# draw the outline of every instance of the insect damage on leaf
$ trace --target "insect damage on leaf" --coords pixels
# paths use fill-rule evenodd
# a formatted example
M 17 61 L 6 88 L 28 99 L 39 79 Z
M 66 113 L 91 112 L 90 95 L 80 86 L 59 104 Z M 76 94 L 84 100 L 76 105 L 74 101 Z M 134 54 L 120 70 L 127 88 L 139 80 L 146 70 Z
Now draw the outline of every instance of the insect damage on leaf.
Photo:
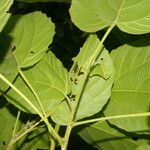
M 109 70 L 109 66 L 107 65 L 107 61 L 104 57 L 100 57 L 98 60 L 98 62 L 97 60 L 91 68 L 90 78 L 91 77 L 96 76 L 100 76 L 101 77 L 105 80 L 108 80 L 111 76 L 111 74 Z

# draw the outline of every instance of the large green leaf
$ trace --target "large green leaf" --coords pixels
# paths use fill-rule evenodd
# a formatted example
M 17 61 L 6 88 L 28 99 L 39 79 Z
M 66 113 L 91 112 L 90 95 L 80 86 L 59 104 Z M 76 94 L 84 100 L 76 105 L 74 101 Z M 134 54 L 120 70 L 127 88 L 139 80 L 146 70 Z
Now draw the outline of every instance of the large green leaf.
M 150 70 L 150 51 L 149 40 L 143 40 L 141 41 L 137 41 L 137 46 L 136 48 L 136 43 L 131 43 L 131 45 L 127 45 L 120 47 L 112 52 L 111 55 L 113 59 L 114 67 L 116 71 L 115 79 L 111 97 L 109 104 L 105 111 L 105 115 L 108 116 L 136 113 L 149 112 L 150 110 Z M 119 127 L 126 130 L 131 132 L 135 131 L 139 132 L 150 131 L 149 117 L 143 117 L 139 118 L 127 118 L 115 120 L 110 120 L 110 122 Z
M 31 85 L 38 97 L 43 107 L 45 112 L 48 113 L 52 110 L 60 103 L 64 100 L 66 96 L 70 91 L 70 86 L 68 78 L 68 74 L 66 70 L 63 67 L 59 60 L 50 52 L 51 53 L 46 54 L 44 58 L 38 63 L 33 67 L 25 70 L 23 72 L 28 81 Z M 20 109 L 24 111 L 32 113 L 36 113 L 22 98 L 11 89 L 7 94 L 6 96 L 9 102 L 13 104 Z M 37 109 L 41 111 L 39 104 L 29 87 L 28 87 L 20 76 L 18 76 L 14 84 L 22 93 L 24 93 Z
M 94 72 L 94 75 L 92 71 L 91 73 L 92 75 L 87 82 L 86 86 L 80 101 L 78 109 L 76 115 L 76 120 L 91 116 L 100 111 L 107 102 L 110 97 L 111 93 L 111 89 L 114 79 L 114 70 L 111 58 L 110 57 L 107 50 L 103 50 L 98 60 L 96 61 L 99 62 L 102 66 L 106 66 L 110 69 L 107 69 L 105 72 L 109 73 L 109 76 L 106 80 L 103 76 L 103 74 L 101 75 L 101 70 L 99 66 L 95 66 L 98 67 L 97 71 Z M 82 77 L 81 79 L 78 80 L 82 80 Z M 99 76 L 100 73 L 101 76 Z M 78 89 L 77 91 L 79 92 Z M 102 58 L 104 59 L 101 59 Z
M 97 123 L 85 128 L 79 132 L 79 134 L 83 139 L 94 147 L 100 150 L 102 149 L 105 150 L 117 150 L 121 148 L 121 150 L 137 150 L 138 147 L 143 143 L 148 143 L 148 141 L 146 140 L 137 139 L 139 140 L 137 141 L 132 140 L 132 136 L 130 135 L 127 136 L 124 134 L 111 127 L 104 121 L 102 122 Z
M 141 34 L 150 32 L 150 9 L 149 0 L 135 0 L 133 1 L 127 0 L 80 0 L 73 0 L 72 3 L 70 11 L 72 20 L 79 28 L 85 31 L 89 32 L 93 32 L 97 31 L 114 23 L 119 27 L 122 31 L 134 34 Z
M 10 13 L 6 12 L 10 10 L 9 9 L 13 2 L 13 0 L 1 0 L 0 3 L 0 33 L 7 22 L 10 16 Z
M 0 37 L 0 73 L 6 77 L 10 82 L 12 82 L 17 74 L 17 63 L 13 54 L 11 50 L 10 44 L 11 40 L 11 39 L 5 35 L 1 34 Z M 0 95 L 4 92 L 6 91 L 9 86 L 4 82 L 0 79 Z
M 40 12 L 36 12 L 25 15 L 12 15 L 10 19 L 4 30 L 4 32 L 8 34 L 13 38 L 12 43 L 13 48 L 14 46 L 14 53 L 16 57 L 19 67 L 23 68 L 31 66 L 38 62 L 43 56 L 47 50 L 49 45 L 52 41 L 54 33 L 54 26 L 50 20 L 50 19 L 45 16 L 47 15 L 45 15 Z
M 96 64 L 92 67 L 94 68 L 91 73 L 88 79 L 80 101 L 79 106 L 76 112 L 76 120 L 91 116 L 100 111 L 107 102 L 110 96 L 111 92 L 111 88 L 113 83 L 114 77 L 114 70 L 113 66 L 112 61 L 106 49 L 103 49 L 103 51 L 100 55 L 96 61 Z M 84 45 L 81 49 L 79 54 L 78 55 L 74 60 L 76 65 L 75 66 L 76 69 L 72 72 L 70 74 L 70 78 L 76 82 L 72 82 L 72 95 L 74 98 L 71 98 L 71 102 L 70 103 L 73 110 L 74 104 L 75 104 L 74 99 L 78 93 L 79 93 L 81 89 L 81 85 L 83 81 L 84 75 L 87 70 L 87 66 L 88 66 L 90 61 L 93 57 L 93 52 L 99 47 L 100 43 L 100 42 L 96 35 L 90 35 Z M 53 120 L 58 123 L 61 124 L 66 124 L 69 120 L 70 111 L 68 107 L 66 102 L 64 102 L 52 113 L 54 113 Z M 104 72 L 108 74 L 109 72 L 109 76 L 106 80 L 101 73 L 101 65 L 103 69 L 104 68 L 105 68 Z M 79 75 L 77 72 L 79 71 L 79 70 L 83 73 Z

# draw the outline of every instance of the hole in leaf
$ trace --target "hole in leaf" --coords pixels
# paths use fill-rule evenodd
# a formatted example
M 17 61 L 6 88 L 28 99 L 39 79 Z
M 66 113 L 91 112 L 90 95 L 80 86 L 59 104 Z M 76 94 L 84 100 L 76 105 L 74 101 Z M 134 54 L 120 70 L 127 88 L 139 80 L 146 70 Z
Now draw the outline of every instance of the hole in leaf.
M 77 95 L 71 95 L 71 100 L 74 101 L 76 96 Z
M 139 139 L 136 137 L 132 137 L 132 140 L 137 141 Z
M 2 145 L 6 145 L 6 142 L 5 141 L 1 142 L 4 144 Z
M 99 58 L 102 60 L 104 60 L 104 58 Z
M 78 75 L 83 75 L 85 73 L 81 71 L 80 71 Z
M 73 83 L 73 80 L 70 76 L 70 79 Z
M 75 85 L 77 85 L 77 81 L 79 80 L 75 79 L 74 82 Z

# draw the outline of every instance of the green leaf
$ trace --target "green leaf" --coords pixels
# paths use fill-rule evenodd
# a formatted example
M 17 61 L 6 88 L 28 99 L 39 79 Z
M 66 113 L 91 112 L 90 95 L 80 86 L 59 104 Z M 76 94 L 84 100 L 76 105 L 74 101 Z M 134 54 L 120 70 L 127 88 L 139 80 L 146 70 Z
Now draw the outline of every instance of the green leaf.
M 97 37 L 97 35 L 93 34 L 94 35 L 89 35 L 89 36 L 81 49 L 80 48 L 80 53 L 74 58 L 73 59 L 74 63 L 77 65 L 78 69 L 78 71 L 82 71 L 83 72 L 87 71 L 87 67 L 89 63 L 89 61 L 93 59 L 93 54 L 96 48 L 97 49 L 98 48 L 100 52 L 102 47 L 103 46 L 99 47 L 100 43 L 100 41 Z
M 70 86 L 68 78 L 68 74 L 66 70 L 63 67 L 59 60 L 50 52 L 45 55 L 41 61 L 31 68 L 24 70 L 23 73 L 31 85 L 38 97 L 46 113 L 50 113 L 56 106 L 64 100 L 65 100 L 66 95 L 70 92 Z M 36 113 L 22 98 L 11 89 L 7 94 L 6 96 L 9 102 L 11 103 L 20 109 L 27 112 L 32 113 Z M 38 110 L 41 111 L 41 109 L 38 102 L 30 89 L 25 83 L 23 79 L 19 76 L 18 76 L 14 84 L 22 93 L 27 96 L 27 97 Z
M 133 34 L 141 34 L 150 32 L 150 14 L 149 10 L 150 10 L 149 0 L 136 0 L 132 1 L 126 0 L 114 0 L 116 1 L 110 0 L 73 0 L 72 3 L 70 11 L 71 17 L 73 22 L 81 29 L 88 32 L 94 32 L 104 28 L 105 27 L 109 26 L 113 23 L 119 27 L 122 31 L 127 32 Z
M 11 50 L 10 44 L 11 40 L 9 36 L 8 38 L 6 35 L 1 34 L 0 37 L 0 42 L 1 40 L 0 45 L 0 73 L 3 75 L 11 82 L 13 81 L 17 74 L 17 63 L 13 54 Z M 0 95 L 5 92 L 8 88 L 9 87 L 5 82 L 0 79 Z
M 99 76 L 99 72 L 95 75 L 89 78 L 86 85 L 81 99 L 79 105 L 76 116 L 76 120 L 77 120 L 94 115 L 94 114 L 99 112 L 107 102 L 110 97 L 111 93 L 111 89 L 114 79 L 114 70 L 111 58 L 110 57 L 107 50 L 103 50 L 103 51 L 99 57 L 97 61 L 97 62 L 101 63 L 101 61 L 104 61 L 108 63 L 103 64 L 101 65 L 105 65 L 110 69 L 106 71 L 109 72 L 109 77 L 107 80 L 105 79 L 101 76 Z M 103 60 L 100 59 L 103 58 Z M 93 74 L 92 71 L 91 74 Z M 82 76 L 81 79 L 82 81 Z
M 46 127 L 47 126 L 43 127 L 38 126 L 37 129 L 26 135 L 25 134 L 24 140 L 20 139 L 23 141 L 19 142 L 21 141 L 17 142 L 17 143 L 15 147 L 16 147 L 16 149 L 26 150 L 28 149 L 32 150 L 43 149 L 48 149 L 49 147 L 49 142 L 50 144 L 49 138 L 49 134 Z
M 144 145 L 140 145 L 136 150 L 149 150 L 150 149 L 150 145 L 146 144 L 142 144 Z
M 10 107 L 6 106 L 8 107 L 0 107 L 0 149 L 2 150 L 6 150 L 6 147 L 7 145 L 10 141 L 12 137 L 13 128 L 16 120 L 16 116 L 14 116 L 14 114 L 10 111 Z M 19 123 L 21 123 L 20 120 Z
M 72 0 L 72 6 L 71 4 L 70 12 L 71 18 L 73 22 L 76 26 L 82 30 L 86 31 L 87 32 L 94 32 L 99 30 L 109 25 L 109 24 L 104 21 L 98 16 L 97 17 L 95 9 L 92 4 L 95 1 L 91 0 Z
M 57 2 L 62 3 L 62 2 L 66 3 L 70 3 L 72 1 L 70 0 L 15 0 L 17 1 L 29 3 L 43 2 Z
M 98 47 L 100 52 L 102 48 L 102 51 L 100 55 L 97 59 L 95 63 L 98 64 L 95 68 L 98 68 L 95 70 L 91 70 L 90 76 L 88 80 L 87 81 L 85 88 L 82 95 L 76 115 L 76 120 L 91 116 L 100 111 L 107 102 L 110 96 L 111 92 L 111 88 L 113 83 L 114 77 L 114 70 L 113 66 L 112 61 L 106 49 L 99 47 L 100 43 L 100 41 L 97 37 L 96 35 L 90 35 L 84 45 L 81 49 L 79 55 L 73 60 L 78 63 L 77 64 L 80 69 L 83 73 L 87 71 L 87 67 L 91 59 L 93 59 L 93 54 Z M 73 83 L 74 96 L 75 94 L 76 96 L 81 89 L 80 86 L 83 80 L 84 73 L 82 76 L 82 74 L 76 76 L 77 79 L 76 83 L 77 84 Z M 106 69 L 103 71 L 109 73 L 108 81 L 104 79 L 102 73 L 101 75 L 101 70 L 99 70 L 99 65 Z
M 0 33 L 7 22 L 10 16 L 10 13 L 6 12 L 10 10 L 9 9 L 13 2 L 13 0 L 1 0 L 0 3 Z
M 85 128 L 79 132 L 79 134 L 83 139 L 94 147 L 100 150 L 102 149 L 105 150 L 118 150 L 118 148 L 121 148 L 121 150 L 136 150 L 136 148 L 142 144 L 147 142 L 147 140 L 144 140 L 138 139 L 138 141 L 136 141 L 132 140 L 132 136 L 127 136 L 124 134 L 118 131 L 110 126 L 104 121 L 103 122 L 99 122 L 90 126 Z
M 9 105 L 5 106 L 4 103 L 1 103 L 0 106 L 0 150 L 4 150 L 8 149 L 6 148 L 12 138 L 12 134 L 16 120 L 17 114 L 18 109 L 17 109 L 11 105 Z M 29 149 L 34 150 L 39 148 L 40 149 L 48 149 L 49 147 L 49 134 L 47 130 L 47 127 L 45 126 L 41 127 L 39 125 L 36 129 L 29 133 L 23 136 L 20 140 L 16 142 L 13 146 L 14 149 L 20 149 L 24 150 Z M 19 136 L 28 129 L 29 129 L 29 122 L 28 123 L 24 123 L 28 120 L 29 121 L 29 116 L 25 115 L 27 116 L 21 115 L 23 114 L 22 112 L 18 122 L 17 125 L 16 131 L 17 135 L 15 136 Z M 33 119 L 32 122 L 35 122 Z M 13 139 L 15 139 L 14 136 Z M 31 125 L 31 122 L 30 123 Z
M 150 52 L 149 39 L 145 40 L 139 41 L 137 41 L 134 43 L 130 43 L 130 45 L 125 45 L 120 47 L 112 52 L 111 55 L 113 59 L 114 67 L 116 71 L 115 79 L 111 97 L 109 104 L 106 109 L 105 111 L 105 115 L 108 116 L 120 115 L 127 114 L 136 113 L 149 112 L 150 108 L 150 71 L 149 73 L 150 65 Z M 139 118 L 127 118 L 114 120 L 110 120 L 110 122 L 118 127 L 131 132 L 150 132 L 149 117 L 141 117 Z
M 99 57 L 96 62 L 97 63 L 103 66 L 105 66 L 106 70 L 103 71 L 107 72 L 107 75 L 109 72 L 109 76 L 106 80 L 101 76 L 99 70 L 97 71 L 99 72 L 91 72 L 91 74 L 88 79 L 80 101 L 79 106 L 76 112 L 76 120 L 91 116 L 100 111 L 107 102 L 110 96 L 111 92 L 111 88 L 113 83 L 114 77 L 114 70 L 113 66 L 112 61 L 106 49 L 103 49 L 103 51 Z M 72 80 L 72 91 L 71 95 L 72 95 L 70 104 L 72 109 L 73 108 L 75 103 L 74 100 L 76 96 L 80 91 L 82 82 L 83 82 L 84 74 L 87 70 L 87 66 L 89 65 L 89 61 L 93 58 L 93 52 L 97 49 L 100 44 L 100 42 L 96 35 L 90 35 L 84 45 L 81 49 L 79 54 L 78 55 L 74 60 L 76 65 L 74 67 L 74 71 L 70 73 L 70 77 Z M 68 123 L 70 116 L 70 110 L 67 106 L 67 102 L 63 102 L 54 112 L 53 111 L 55 118 L 53 116 L 53 120 L 59 124 L 63 124 L 63 125 Z M 82 74 L 78 74 L 79 69 Z
M 13 38 L 12 42 L 12 46 L 16 47 L 15 48 L 14 54 L 15 54 L 19 67 L 22 68 L 30 67 L 31 66 L 38 62 L 44 55 L 47 50 L 49 45 L 52 41 L 54 33 L 54 26 L 50 20 L 50 19 L 45 16 L 47 15 L 45 15 L 40 12 L 35 12 L 25 15 L 17 15 L 11 16 L 11 17 L 4 31 L 4 32 L 8 34 Z

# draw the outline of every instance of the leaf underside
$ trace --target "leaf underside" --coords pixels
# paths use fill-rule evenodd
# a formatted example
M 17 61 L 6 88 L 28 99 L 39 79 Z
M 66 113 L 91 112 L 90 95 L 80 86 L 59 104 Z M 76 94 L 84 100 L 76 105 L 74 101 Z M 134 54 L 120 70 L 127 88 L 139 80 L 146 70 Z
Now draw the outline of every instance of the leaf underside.
M 145 147 L 141 144 L 145 143 L 145 146 L 149 147 L 148 142 L 148 140 L 138 139 L 138 141 L 135 141 L 133 140 L 131 135 L 126 136 L 126 135 L 118 131 L 107 124 L 108 123 L 104 121 L 102 122 L 97 123 L 85 128 L 79 132 L 79 135 L 87 142 L 94 147 L 100 150 L 102 149 L 105 150 L 111 149 L 112 150 L 118 150 L 119 146 L 122 150 L 137 150 L 137 148 L 141 147 L 141 149 L 142 150 L 146 150 L 147 149 L 142 149 L 143 148 Z
M 150 32 L 150 9 L 149 0 L 136 0 L 132 1 L 126 0 L 114 0 L 116 1 L 110 0 L 73 0 L 72 3 L 70 11 L 71 17 L 73 22 L 81 29 L 87 32 L 94 32 L 102 29 L 109 26 L 114 22 L 122 31 L 127 32 L 133 34 L 141 34 Z
M 24 71 L 23 72 L 29 82 L 37 95 L 43 107 L 46 114 L 50 114 L 52 110 L 64 100 L 66 95 L 70 92 L 70 88 L 67 71 L 65 70 L 59 60 L 57 60 L 55 56 L 50 52 L 43 57 L 43 59 L 33 67 Z M 27 97 L 38 110 L 42 112 L 41 107 L 40 107 L 38 102 L 30 89 L 25 83 L 23 79 L 19 76 L 18 76 L 14 84 L 22 93 L 27 96 Z M 31 113 L 36 113 L 22 98 L 12 90 L 10 90 L 7 94 L 6 96 L 9 102 L 14 104 L 15 106 L 24 111 Z
M 109 79 L 104 79 L 100 73 L 102 72 L 97 69 L 97 71 L 91 72 L 91 74 L 86 82 L 86 85 L 81 98 L 80 101 L 78 108 L 77 108 L 75 120 L 77 120 L 94 115 L 95 114 L 100 111 L 107 102 L 110 96 L 111 92 L 111 88 L 113 83 L 114 77 L 114 70 L 113 66 L 112 61 L 106 49 L 105 48 L 99 57 L 96 62 L 100 65 L 105 66 L 105 68 L 109 67 L 110 68 L 104 71 L 110 74 Z M 75 98 L 76 96 L 80 91 L 86 69 L 95 49 L 99 46 L 100 42 L 96 35 L 90 35 L 89 37 L 82 48 L 81 48 L 80 52 L 76 58 L 74 58 L 74 62 L 78 64 L 78 69 L 76 70 L 80 70 L 84 72 L 82 73 L 84 74 L 78 75 L 75 73 L 70 73 L 70 78 L 75 79 L 75 83 L 73 80 L 72 83 L 72 94 Z M 53 117 L 53 120 L 59 124 L 66 124 L 69 122 L 70 114 L 70 110 L 66 102 L 64 102 L 54 111 L 55 113 L 55 117 Z M 70 103 L 73 110 L 75 103 L 75 102 L 72 98 Z
M 5 150 L 10 141 L 12 137 L 12 134 L 13 130 L 16 120 L 16 116 L 17 110 L 13 107 L 9 105 L 9 106 L 6 107 L 6 106 L 0 108 L 0 148 L 1 150 Z M 20 149 L 24 150 L 29 149 L 33 150 L 36 149 L 47 149 L 49 146 L 49 142 L 48 133 L 46 127 L 38 127 L 38 129 L 37 129 L 28 135 L 29 134 L 27 134 L 14 144 L 13 147 L 15 149 Z M 21 133 L 27 129 L 28 128 L 24 126 L 26 125 L 20 120 L 19 120 L 17 125 L 17 129 L 16 131 Z M 28 138 L 28 142 L 25 143 L 25 139 L 26 141 Z M 21 114 L 22 116 L 22 113 Z
M 125 45 L 120 47 L 112 52 L 111 54 L 116 72 L 114 84 L 110 101 L 105 111 L 105 115 L 108 116 L 136 113 L 149 112 L 150 110 L 150 72 L 149 74 L 150 66 L 150 51 L 149 40 L 141 40 L 143 41 L 138 41 L 135 43 L 131 43 L 131 45 Z M 149 117 L 143 117 L 139 118 L 127 118 L 115 120 L 110 120 L 110 122 L 118 127 L 131 132 L 150 132 L 150 130 Z M 137 47 L 136 46 L 137 43 L 142 45 Z
M 3 28 L 6 24 L 10 16 L 10 13 L 6 11 L 9 11 L 9 9 L 13 2 L 13 0 L 1 0 L 0 3 L 0 32 L 1 32 Z
M 17 74 L 17 63 L 14 56 L 12 51 L 11 50 L 10 41 L 11 43 L 11 38 L 1 33 L 0 40 L 0 73 L 4 76 L 11 82 L 13 82 L 13 81 Z M 0 95 L 4 93 L 8 88 L 9 87 L 5 82 L 0 79 Z
M 7 34 L 13 38 L 11 44 L 13 48 L 14 46 L 14 53 L 17 61 L 20 68 L 24 68 L 29 67 L 33 65 L 39 61 L 43 57 L 45 53 L 48 49 L 49 44 L 52 42 L 53 36 L 55 32 L 54 31 L 54 26 L 50 19 L 45 16 L 47 15 L 45 15 L 40 12 L 36 12 L 25 15 L 12 15 L 3 32 L 6 34 Z

